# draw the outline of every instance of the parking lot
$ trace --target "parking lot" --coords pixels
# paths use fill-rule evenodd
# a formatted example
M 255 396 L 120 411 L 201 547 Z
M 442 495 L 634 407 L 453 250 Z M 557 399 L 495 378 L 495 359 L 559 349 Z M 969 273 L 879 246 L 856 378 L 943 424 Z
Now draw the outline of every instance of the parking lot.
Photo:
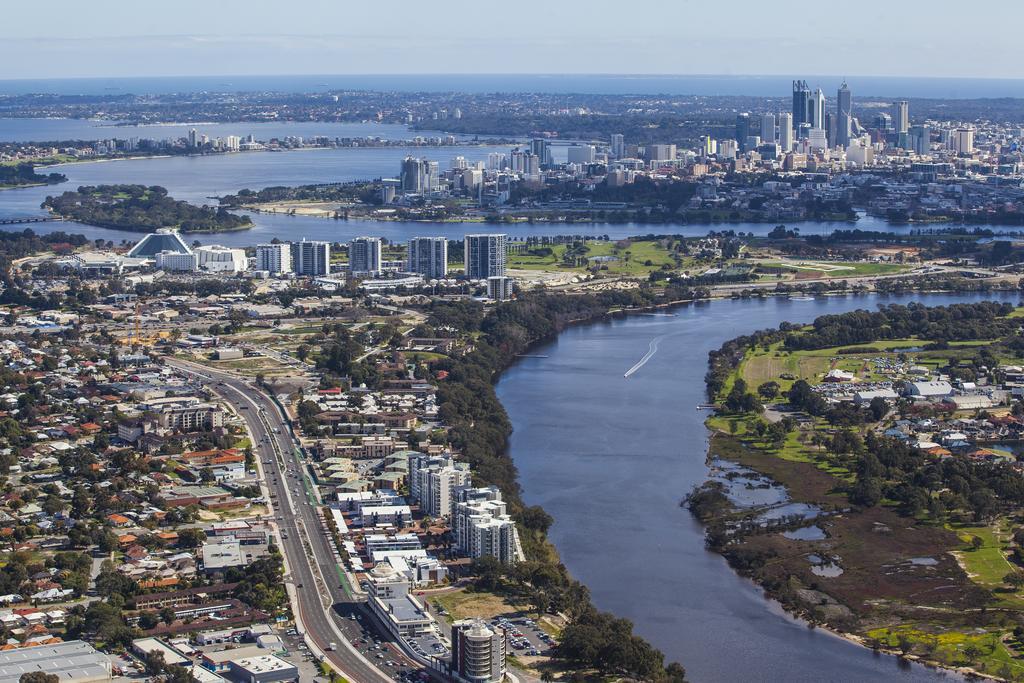
M 529 618 L 518 618 L 514 619 L 498 618 L 491 621 L 492 625 L 506 629 L 509 639 L 510 654 L 514 654 L 518 656 L 539 656 L 546 655 L 551 648 L 555 645 L 555 641 Z

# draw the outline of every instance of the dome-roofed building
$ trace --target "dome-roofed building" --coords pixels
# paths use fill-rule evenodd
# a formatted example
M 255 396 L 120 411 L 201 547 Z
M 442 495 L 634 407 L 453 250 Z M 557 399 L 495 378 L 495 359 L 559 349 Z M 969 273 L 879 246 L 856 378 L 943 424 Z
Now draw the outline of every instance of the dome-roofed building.
M 192 250 L 186 243 L 177 230 L 172 228 L 162 228 L 153 233 L 149 234 L 142 238 L 128 253 L 128 257 L 153 258 L 159 253 L 164 252 L 187 254 L 191 254 Z

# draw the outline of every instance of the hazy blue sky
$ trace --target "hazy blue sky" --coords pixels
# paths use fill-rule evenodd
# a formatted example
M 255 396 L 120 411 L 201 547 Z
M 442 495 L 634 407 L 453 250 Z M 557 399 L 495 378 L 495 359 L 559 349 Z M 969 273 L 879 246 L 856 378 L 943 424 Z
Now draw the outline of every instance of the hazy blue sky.
M 4 39 L 0 40 L 0 78 L 255 74 L 498 73 L 813 74 L 900 76 L 1023 77 L 1024 48 L 1013 30 L 1024 21 L 1024 4 L 1016 0 L 973 0 L 970 4 L 948 0 L 863 0 L 857 3 L 766 0 L 517 0 L 502 2 L 473 0 L 360 2 L 349 0 L 177 0 L 161 3 L 144 0 L 3 0 Z

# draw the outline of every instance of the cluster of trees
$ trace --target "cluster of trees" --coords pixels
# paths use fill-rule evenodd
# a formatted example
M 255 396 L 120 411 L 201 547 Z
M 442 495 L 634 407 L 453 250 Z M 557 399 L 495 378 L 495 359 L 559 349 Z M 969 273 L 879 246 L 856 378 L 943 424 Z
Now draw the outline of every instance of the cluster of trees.
M 360 201 L 366 203 L 379 203 L 379 184 L 358 181 L 356 182 L 304 185 L 295 187 L 281 186 L 273 186 L 259 190 L 243 189 L 232 195 L 227 195 L 219 198 L 220 205 L 228 207 L 239 207 L 247 204 L 288 201 L 332 201 L 343 202 Z
M 883 500 L 897 501 L 901 512 L 908 515 L 926 514 L 939 523 L 959 514 L 962 521 L 985 522 L 1002 513 L 1024 507 L 1024 482 L 1012 467 L 999 463 L 977 463 L 958 458 L 936 459 L 901 441 L 869 433 L 862 439 L 853 433 L 836 434 L 828 445 L 838 456 L 851 460 L 857 478 L 847 490 L 852 503 L 866 507 L 877 505 Z
M 362 354 L 363 346 L 352 335 L 350 331 L 343 325 L 335 325 L 324 331 L 325 337 L 317 355 L 315 362 L 318 369 L 332 373 L 337 376 L 349 378 L 353 385 L 365 384 L 370 387 L 376 386 L 380 379 L 379 374 L 374 364 L 356 360 Z
M 53 172 L 45 175 L 37 173 L 32 163 L 21 163 L 10 165 L 0 165 L 0 187 L 13 187 L 27 185 L 50 184 L 58 184 L 67 180 L 66 176 L 60 173 Z
M 48 195 L 42 206 L 61 216 L 89 224 L 115 229 L 137 231 L 151 231 L 159 228 L 176 227 L 183 232 L 214 232 L 246 228 L 252 224 L 250 217 L 232 214 L 224 207 L 197 206 L 185 201 L 175 200 L 168 196 L 166 189 L 160 186 L 118 185 L 83 186 L 55 197 Z
M 225 573 L 225 582 L 237 584 L 233 592 L 233 597 L 268 613 L 276 613 L 288 606 L 288 599 L 283 582 L 283 559 L 276 546 L 271 546 L 269 554 L 244 568 L 231 567 Z
M 785 336 L 785 348 L 792 350 L 808 350 L 866 343 L 887 339 L 903 339 L 913 337 L 938 341 L 959 341 L 989 339 L 1005 336 L 1016 330 L 1017 322 L 1006 318 L 1015 308 L 1011 303 L 980 302 L 969 304 L 953 304 L 949 306 L 930 307 L 919 303 L 883 306 L 876 312 L 860 310 L 839 314 L 821 316 L 814 321 L 812 330 Z

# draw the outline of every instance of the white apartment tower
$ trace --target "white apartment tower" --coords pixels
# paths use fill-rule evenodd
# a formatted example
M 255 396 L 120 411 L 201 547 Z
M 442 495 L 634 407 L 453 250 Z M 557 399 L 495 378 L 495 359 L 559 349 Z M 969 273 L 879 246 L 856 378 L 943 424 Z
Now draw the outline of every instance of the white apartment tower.
M 407 251 L 407 270 L 412 273 L 417 273 L 428 279 L 442 279 L 447 277 L 447 266 L 448 246 L 447 239 L 442 237 L 416 237 L 409 240 Z
M 792 114 L 788 112 L 779 113 L 778 122 L 778 140 L 783 152 L 788 152 L 792 151 L 794 143 L 793 118 Z
M 382 248 L 381 239 L 374 237 L 359 237 L 352 240 L 349 245 L 349 271 L 351 275 L 361 274 L 378 275 L 382 270 Z
M 292 272 L 292 261 L 291 244 L 285 242 L 256 245 L 256 256 L 255 269 L 259 271 L 265 271 L 275 274 L 288 273 Z

